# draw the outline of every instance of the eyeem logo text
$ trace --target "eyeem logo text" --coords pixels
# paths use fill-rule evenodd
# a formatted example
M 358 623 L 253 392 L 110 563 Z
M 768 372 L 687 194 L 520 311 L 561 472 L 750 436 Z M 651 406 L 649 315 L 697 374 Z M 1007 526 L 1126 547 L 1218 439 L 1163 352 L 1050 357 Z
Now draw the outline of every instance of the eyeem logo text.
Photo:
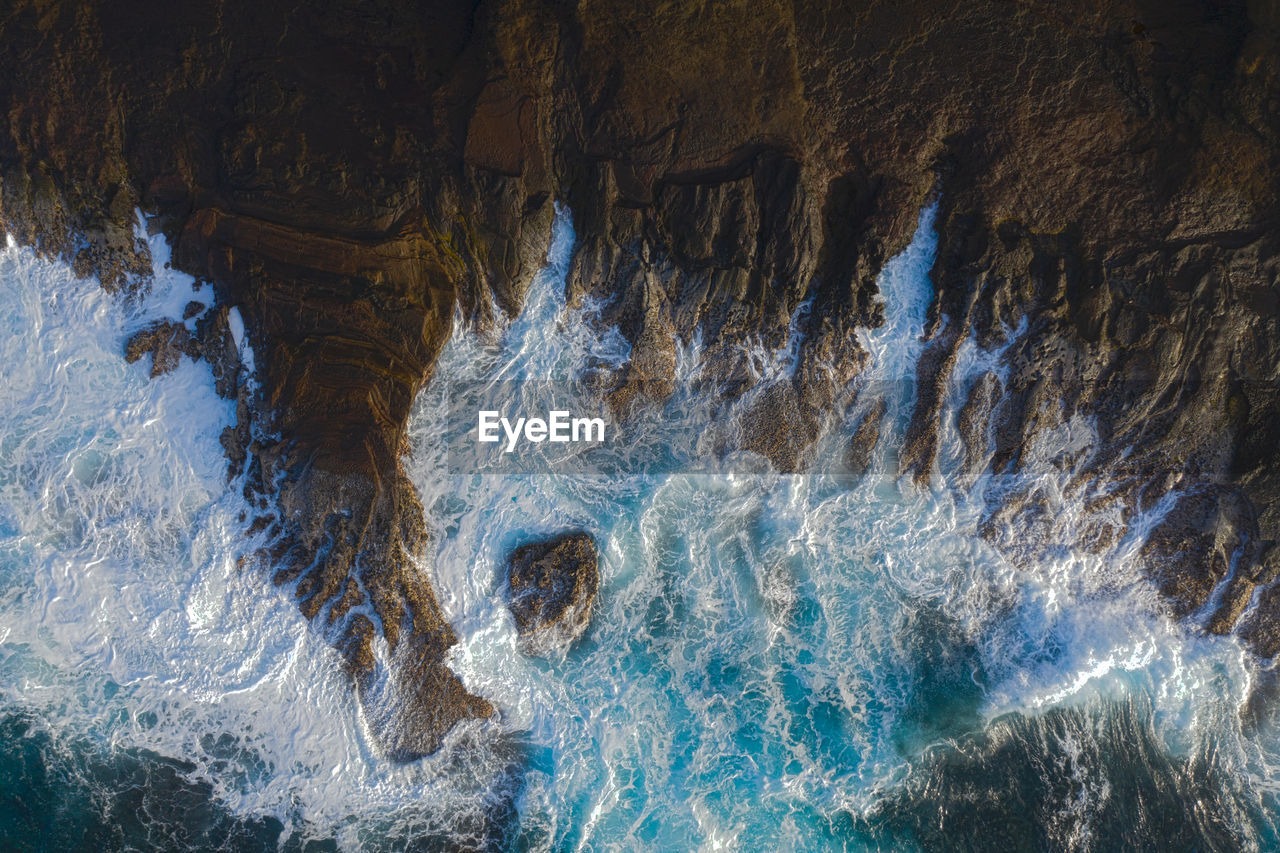
M 478 414 L 478 441 L 488 443 L 499 443 L 502 439 L 499 430 L 506 436 L 505 453 L 511 453 L 522 438 L 533 443 L 548 441 L 559 443 L 578 442 L 604 442 L 606 425 L 604 418 L 572 418 L 570 412 L 563 410 L 552 410 L 547 417 L 518 418 L 514 424 L 496 410 L 481 410 Z

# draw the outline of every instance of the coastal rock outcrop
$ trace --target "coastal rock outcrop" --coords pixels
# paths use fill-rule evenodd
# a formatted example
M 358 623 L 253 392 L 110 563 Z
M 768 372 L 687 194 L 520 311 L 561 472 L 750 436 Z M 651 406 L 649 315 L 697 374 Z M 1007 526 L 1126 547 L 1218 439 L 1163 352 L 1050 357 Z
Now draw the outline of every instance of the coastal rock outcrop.
M 152 378 L 162 375 L 174 369 L 180 362 L 183 354 L 195 358 L 200 355 L 190 332 L 184 324 L 171 321 L 159 321 L 134 334 L 126 343 L 125 356 L 127 362 L 132 363 L 139 361 L 143 356 L 149 353 L 152 357 L 150 372 Z
M 584 532 L 569 532 L 546 540 L 529 543 L 516 548 L 507 558 L 506 579 L 508 605 L 523 645 L 529 652 L 540 653 L 569 646 L 587 630 L 599 585 L 596 545 L 592 536 Z

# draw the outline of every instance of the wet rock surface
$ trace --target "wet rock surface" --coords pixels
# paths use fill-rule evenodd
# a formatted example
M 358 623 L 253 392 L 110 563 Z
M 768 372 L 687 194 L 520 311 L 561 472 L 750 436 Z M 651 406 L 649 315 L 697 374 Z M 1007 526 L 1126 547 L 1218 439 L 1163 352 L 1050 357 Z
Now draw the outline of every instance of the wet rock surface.
M 1238 561 L 1253 564 L 1252 554 L 1241 551 L 1256 549 L 1256 541 L 1248 541 L 1249 534 L 1257 528 L 1251 508 L 1236 490 L 1218 488 L 1193 492 L 1179 497 L 1146 541 L 1143 549 L 1149 571 L 1177 617 L 1187 616 L 1208 604 L 1215 588 L 1230 578 L 1222 590 L 1223 599 L 1212 614 L 1208 627 L 1216 633 L 1226 633 L 1239 616 L 1254 587 L 1249 578 L 1234 571 Z
M 999 377 L 987 370 L 979 378 L 970 390 L 967 398 L 958 413 L 957 424 L 965 449 L 964 468 L 966 477 L 973 478 L 984 466 L 990 454 L 989 430 L 995 405 L 1000 396 L 1001 388 Z
M 145 354 L 150 354 L 152 358 L 150 373 L 152 378 L 165 374 L 177 367 L 183 354 L 194 358 L 199 357 L 199 351 L 192 339 L 191 334 L 184 324 L 167 321 L 159 321 L 136 333 L 126 342 L 125 357 L 127 362 L 132 363 L 139 361 Z
M 909 240 L 921 205 L 938 199 L 934 305 L 902 470 L 927 479 L 959 346 L 1005 347 L 1000 385 L 980 384 L 963 419 L 971 475 L 1016 476 L 1042 437 L 1077 414 L 1095 419 L 1098 441 L 1076 463 L 1151 503 L 1172 488 L 1208 490 L 1233 507 L 1235 539 L 1214 533 L 1211 551 L 1235 569 L 1191 567 L 1184 583 L 1173 555 L 1205 552 L 1198 544 L 1166 548 L 1149 571 L 1185 613 L 1216 608 L 1215 630 L 1240 630 L 1263 655 L 1279 649 L 1280 591 L 1259 561 L 1280 534 L 1280 458 L 1275 388 L 1280 368 L 1280 168 L 1280 16 L 1266 3 L 899 3 L 549 4 L 522 2 L 287 6 L 243 3 L 205 6 L 18 0 L 0 21 L 0 87 L 9 120 L 0 129 L 0 224 L 13 237 L 122 289 L 144 280 L 151 260 L 132 228 L 139 207 L 172 239 L 175 266 L 213 282 L 219 304 L 200 323 L 238 306 L 256 355 L 258 389 L 223 442 L 272 544 L 257 557 L 341 653 L 392 755 L 429 753 L 457 720 L 492 714 L 442 663 L 456 638 L 416 562 L 425 545 L 421 508 L 401 465 L 409 407 L 450 330 L 455 308 L 480 325 L 517 308 L 546 251 L 554 198 L 571 206 L 579 239 L 568 282 L 571 300 L 599 299 L 602 326 L 616 325 L 632 346 L 630 362 L 608 380 L 616 408 L 662 400 L 672 390 L 676 341 L 702 335 L 707 385 L 730 402 L 756 385 L 749 350 L 795 347 L 777 396 L 789 414 L 770 422 L 747 407 L 743 440 L 785 470 L 803 466 L 806 446 L 843 406 L 840 392 L 866 365 L 853 329 L 880 323 L 874 277 Z M 162 371 L 191 346 L 171 323 L 130 346 Z M 993 490 L 992 519 L 1035 511 L 1037 497 Z M 1228 577 L 1251 579 L 1258 595 L 1221 587 Z M 210 327 L 203 357 L 227 337 Z M 387 639 L 386 660 L 372 653 L 377 634 Z
M 548 539 L 519 546 L 508 556 L 506 570 L 506 590 L 508 606 L 526 650 L 538 653 L 566 647 L 583 634 L 589 625 L 592 608 L 599 586 L 596 544 L 592 536 L 584 532 L 570 532 Z
M 886 403 L 882 397 L 876 399 L 864 412 L 846 449 L 844 460 L 845 465 L 852 477 L 857 478 L 863 477 L 871 465 L 871 458 L 880 437 L 881 426 L 886 410 Z

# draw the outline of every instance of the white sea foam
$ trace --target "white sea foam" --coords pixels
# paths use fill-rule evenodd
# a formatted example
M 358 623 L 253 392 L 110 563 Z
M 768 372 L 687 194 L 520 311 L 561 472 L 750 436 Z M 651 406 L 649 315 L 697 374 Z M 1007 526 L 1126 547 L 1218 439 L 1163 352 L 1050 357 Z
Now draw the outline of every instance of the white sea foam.
M 211 301 L 211 293 L 193 290 L 191 278 L 163 268 L 168 253 L 161 238 L 151 239 L 156 278 L 147 295 L 133 302 L 105 293 L 93 280 L 77 280 L 64 265 L 37 259 L 30 250 L 10 247 L 0 253 L 0 357 L 7 366 L 0 396 L 0 687 L 4 711 L 36 713 L 56 738 L 89 736 L 105 750 L 141 748 L 194 763 L 193 776 L 209 780 L 220 799 L 239 814 L 279 816 L 288 828 L 341 837 L 356 847 L 362 824 L 412 810 L 419 827 L 481 807 L 487 776 L 444 770 L 454 755 L 402 767 L 376 757 L 333 652 L 265 576 L 237 569 L 236 559 L 249 548 L 239 516 L 245 503 L 228 483 L 218 434 L 235 417 L 233 404 L 216 396 L 207 366 L 185 360 L 176 370 L 152 381 L 145 362 L 128 366 L 121 355 L 128 334 L 156 319 L 180 317 L 188 300 Z M 436 810 L 423 816 L 424 795 Z

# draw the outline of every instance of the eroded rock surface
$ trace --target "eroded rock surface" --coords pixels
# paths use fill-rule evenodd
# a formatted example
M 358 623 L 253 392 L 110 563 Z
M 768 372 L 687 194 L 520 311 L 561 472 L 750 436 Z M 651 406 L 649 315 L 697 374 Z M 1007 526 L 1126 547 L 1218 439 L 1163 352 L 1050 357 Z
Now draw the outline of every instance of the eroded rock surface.
M 525 648 L 536 653 L 567 647 L 587 629 L 599 585 L 596 543 L 589 533 L 571 532 L 550 539 L 521 545 L 508 556 L 506 571 L 508 605 Z
M 671 392 L 676 341 L 702 334 L 707 382 L 730 403 L 757 382 L 747 351 L 795 345 L 776 396 L 789 415 L 771 422 L 747 412 L 743 438 L 784 470 L 802 466 L 813 433 L 846 405 L 841 393 L 866 363 L 853 329 L 879 323 L 874 281 L 885 260 L 908 243 L 921 205 L 939 198 L 935 302 L 902 466 L 921 480 L 929 475 L 960 345 L 1005 346 L 1002 379 L 976 383 L 962 423 L 971 475 L 1016 476 L 1043 438 L 1077 414 L 1095 419 L 1098 440 L 1078 463 L 1116 487 L 1087 500 L 1149 506 L 1174 489 L 1211 493 L 1230 506 L 1234 539 L 1214 532 L 1212 550 L 1236 569 L 1171 587 L 1176 612 L 1196 614 L 1216 601 L 1215 631 L 1242 625 L 1262 655 L 1279 650 L 1280 590 L 1260 561 L 1280 535 L 1280 441 L 1275 393 L 1279 365 L 1280 21 L 1273 5 L 1257 2 L 909 2 L 543 3 L 520 0 L 418 4 L 151 4 L 18 0 L 0 18 L 0 88 L 8 119 L 0 129 L 0 218 L 7 233 L 119 288 L 144 279 L 150 260 L 132 230 L 135 207 L 154 215 L 173 242 L 175 265 L 214 282 L 221 310 L 237 305 L 255 348 L 260 390 L 223 441 L 271 542 L 261 559 L 341 652 L 392 754 L 428 753 L 456 720 L 492 714 L 490 702 L 468 694 L 442 661 L 455 639 L 417 562 L 425 543 L 420 506 L 400 463 L 411 400 L 428 377 L 457 308 L 479 324 L 516 309 L 546 250 L 554 198 L 572 207 L 579 241 L 568 283 L 571 299 L 600 298 L 602 324 L 616 324 L 633 348 L 629 364 L 609 380 L 615 407 L 649 404 Z M 1041 496 L 995 489 L 991 517 L 1049 517 Z M 179 335 L 138 343 L 168 365 Z M 1182 570 L 1162 557 L 1151 573 L 1162 587 Z M 1121 536 L 1122 518 L 1098 542 Z M 1196 543 L 1162 553 L 1201 553 Z
M 863 477 L 871 465 L 871 458 L 880 437 L 881 427 L 886 410 L 884 398 L 877 398 L 864 412 L 846 449 L 844 463 L 850 474 L 855 478 Z
M 200 354 L 190 332 L 184 324 L 171 321 L 159 321 L 134 334 L 126 343 L 125 356 L 127 362 L 135 363 L 148 353 L 152 356 L 150 374 L 152 378 L 162 375 L 176 368 L 185 354 L 196 359 Z

